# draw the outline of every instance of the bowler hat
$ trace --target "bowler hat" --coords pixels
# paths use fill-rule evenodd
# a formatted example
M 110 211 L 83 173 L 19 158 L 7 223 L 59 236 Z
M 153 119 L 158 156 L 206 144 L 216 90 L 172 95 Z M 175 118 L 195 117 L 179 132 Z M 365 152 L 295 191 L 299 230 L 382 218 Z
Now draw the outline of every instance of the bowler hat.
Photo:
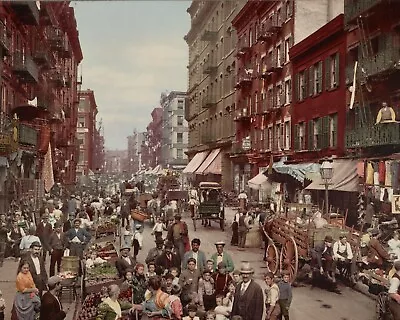
M 34 241 L 30 246 L 30 248 L 38 247 L 42 247 L 41 243 L 38 241 Z
M 326 237 L 325 235 L 324 242 L 332 243 L 333 241 L 333 240 L 332 236 L 328 235 Z
M 171 241 L 167 241 L 164 246 L 166 247 L 164 248 L 168 248 L 172 249 L 174 246 L 172 242 Z
M 251 266 L 249 262 L 243 262 L 240 269 L 240 273 L 243 274 L 252 274 L 254 273 L 254 269 Z
M 156 238 L 155 243 L 158 244 L 164 244 L 164 239 L 160 238 Z

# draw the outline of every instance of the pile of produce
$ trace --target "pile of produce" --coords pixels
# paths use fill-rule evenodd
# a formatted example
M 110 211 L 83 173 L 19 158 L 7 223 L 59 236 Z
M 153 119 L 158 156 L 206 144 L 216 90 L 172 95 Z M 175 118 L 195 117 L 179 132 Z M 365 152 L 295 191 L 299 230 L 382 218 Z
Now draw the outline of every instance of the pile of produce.
M 113 279 L 117 279 L 118 277 L 118 273 L 116 268 L 110 264 L 109 263 L 105 263 L 100 265 L 95 266 L 87 271 L 86 276 L 86 281 L 90 280 L 94 280 L 98 281 L 95 283 L 100 283 L 98 282 L 102 280 Z
M 78 320 L 90 320 L 95 318 L 97 314 L 97 308 L 98 306 L 101 302 L 102 294 L 100 293 L 92 293 L 86 297 L 82 305 L 82 308 L 80 314 L 79 312 Z
M 116 224 L 114 222 L 110 221 L 106 221 L 97 226 L 96 231 L 97 234 L 113 233 L 116 232 L 117 228 Z
M 66 271 L 58 273 L 58 276 L 64 280 L 68 279 L 72 279 L 77 277 L 77 273 L 69 271 Z

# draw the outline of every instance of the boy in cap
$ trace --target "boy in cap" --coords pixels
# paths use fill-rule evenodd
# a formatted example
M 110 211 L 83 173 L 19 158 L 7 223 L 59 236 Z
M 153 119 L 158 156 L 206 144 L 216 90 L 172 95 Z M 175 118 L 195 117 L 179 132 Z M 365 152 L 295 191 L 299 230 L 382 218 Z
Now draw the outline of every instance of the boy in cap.
M 311 251 L 312 260 L 312 264 L 314 268 L 318 268 L 321 275 L 325 275 L 329 280 L 335 281 L 335 277 L 331 274 L 334 272 L 333 267 L 333 250 L 332 246 L 333 240 L 332 236 L 328 235 L 324 237 L 324 242 L 321 244 L 317 244 Z

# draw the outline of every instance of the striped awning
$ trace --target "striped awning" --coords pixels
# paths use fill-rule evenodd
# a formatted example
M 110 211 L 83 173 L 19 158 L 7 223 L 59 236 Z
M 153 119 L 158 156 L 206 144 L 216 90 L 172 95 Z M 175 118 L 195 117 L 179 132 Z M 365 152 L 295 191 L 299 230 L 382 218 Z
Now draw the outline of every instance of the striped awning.
M 203 152 L 196 153 L 196 154 L 188 164 L 182 172 L 185 173 L 194 173 L 200 166 L 206 158 L 208 153 L 207 151 L 203 151 Z

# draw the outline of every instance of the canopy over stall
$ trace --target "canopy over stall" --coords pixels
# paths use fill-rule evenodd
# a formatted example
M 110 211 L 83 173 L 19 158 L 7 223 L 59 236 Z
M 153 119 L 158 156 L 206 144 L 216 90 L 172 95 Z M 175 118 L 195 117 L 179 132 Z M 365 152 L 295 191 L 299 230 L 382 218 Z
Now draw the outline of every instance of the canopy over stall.
M 203 152 L 196 153 L 196 154 L 188 164 L 182 172 L 188 174 L 196 172 L 196 171 L 206 158 L 208 153 L 207 151 L 203 151 Z
M 205 172 L 219 155 L 221 150 L 219 149 L 213 149 L 204 161 L 196 171 L 196 174 L 200 174 L 215 173 L 213 172 Z M 215 168 L 211 168 L 212 170 L 210 171 L 215 171 L 212 169 L 218 169 L 218 166 L 215 166 Z M 219 173 L 216 174 L 220 174 L 220 171 Z
M 357 173 L 357 161 L 353 160 L 338 159 L 333 161 L 333 177 L 329 183 L 328 189 L 334 191 L 359 192 L 359 177 Z M 325 190 L 325 183 L 321 177 L 322 176 L 316 176 L 314 181 L 310 185 L 306 187 L 306 190 Z
M 272 167 L 277 173 L 281 174 L 285 174 L 289 175 L 301 183 L 304 183 L 305 178 L 312 176 L 313 178 L 317 175 L 314 174 L 319 172 L 320 165 L 316 163 L 311 163 L 289 164 L 285 164 L 282 159 L 280 162 L 274 163 Z M 320 178 L 319 174 L 318 175 Z
M 248 181 L 248 185 L 251 189 L 258 190 L 262 189 L 263 190 L 270 189 L 272 186 L 267 177 L 263 172 L 260 172 L 260 173 Z

